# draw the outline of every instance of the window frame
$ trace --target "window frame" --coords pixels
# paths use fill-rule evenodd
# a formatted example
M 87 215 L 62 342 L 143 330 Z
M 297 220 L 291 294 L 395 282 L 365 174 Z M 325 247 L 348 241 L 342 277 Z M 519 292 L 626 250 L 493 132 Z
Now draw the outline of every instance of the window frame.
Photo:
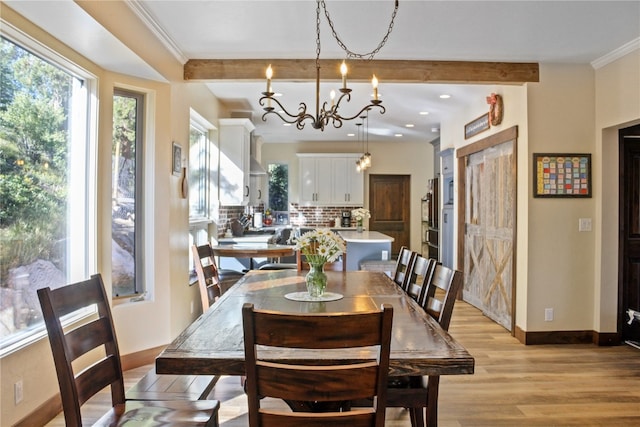
M 68 74 L 74 79 L 72 89 L 74 93 L 70 100 L 73 105 L 73 114 L 70 118 L 68 147 L 71 147 L 70 154 L 76 159 L 83 159 L 85 167 L 80 169 L 81 162 L 69 162 L 69 184 L 74 186 L 67 199 L 67 234 L 69 241 L 66 258 L 67 282 L 71 283 L 83 280 L 97 270 L 97 196 L 98 104 L 98 80 L 97 76 L 19 29 L 9 22 L 0 18 L 0 36 L 24 50 Z M 47 333 L 43 322 L 13 333 L 3 340 L 0 347 L 0 359 L 23 349 L 45 337 Z M 63 328 L 94 314 L 96 308 L 85 308 L 66 317 L 63 321 Z M 79 215 L 74 206 L 83 206 L 83 214 Z M 75 253 L 85 254 L 84 258 L 79 260 Z M 79 121 L 77 114 L 82 114 Z
M 138 299 L 145 296 L 148 292 L 146 284 L 146 266 L 145 262 L 147 250 L 144 237 L 146 234 L 145 213 L 147 209 L 145 186 L 145 177 L 146 171 L 145 162 L 147 158 L 146 152 L 145 135 L 147 112 L 147 97 L 145 93 L 129 88 L 118 86 L 113 89 L 113 97 L 118 96 L 136 99 L 136 117 L 135 130 L 136 134 L 135 149 L 135 202 L 134 213 L 135 217 L 134 228 L 134 289 L 133 293 L 120 295 L 112 295 L 112 299 Z

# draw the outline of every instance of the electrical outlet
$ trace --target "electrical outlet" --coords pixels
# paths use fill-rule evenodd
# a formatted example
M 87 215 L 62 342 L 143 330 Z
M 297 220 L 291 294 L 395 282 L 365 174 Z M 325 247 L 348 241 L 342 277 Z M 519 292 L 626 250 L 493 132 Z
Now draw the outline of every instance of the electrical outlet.
M 554 312 L 553 308 L 545 308 L 545 312 L 544 313 L 545 317 L 545 321 L 553 321 L 554 316 Z
M 18 380 L 14 385 L 14 397 L 15 405 L 18 405 L 23 399 L 23 382 L 22 380 Z
M 580 218 L 579 221 L 579 231 L 582 232 L 590 232 L 592 229 L 592 223 L 591 218 Z

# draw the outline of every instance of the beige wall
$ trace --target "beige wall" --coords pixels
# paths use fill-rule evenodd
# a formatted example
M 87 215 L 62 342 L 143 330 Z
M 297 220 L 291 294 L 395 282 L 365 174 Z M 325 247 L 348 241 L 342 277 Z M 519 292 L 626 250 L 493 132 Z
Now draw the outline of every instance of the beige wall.
M 595 198 L 575 199 L 555 199 L 533 198 L 531 188 L 533 183 L 529 181 L 527 195 L 529 202 L 529 227 L 528 234 L 529 246 L 526 322 L 521 325 L 522 329 L 529 331 L 550 331 L 593 330 L 593 312 L 591 308 L 593 301 L 595 232 L 578 232 L 578 218 L 595 218 Z M 592 153 L 592 161 L 596 161 L 594 128 L 595 110 L 594 70 L 591 66 L 569 65 L 543 65 L 541 69 L 541 85 L 530 85 L 528 93 L 529 123 L 529 149 L 526 155 L 529 160 L 534 152 Z M 554 322 L 544 322 L 544 308 L 554 308 Z M 532 166 L 531 161 L 526 175 L 532 180 Z

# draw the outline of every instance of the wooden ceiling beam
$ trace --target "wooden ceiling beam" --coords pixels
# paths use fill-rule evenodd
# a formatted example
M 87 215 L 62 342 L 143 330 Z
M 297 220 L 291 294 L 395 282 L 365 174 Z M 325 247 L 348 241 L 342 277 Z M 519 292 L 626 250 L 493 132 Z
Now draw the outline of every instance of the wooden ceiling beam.
M 495 84 L 522 84 L 528 82 L 539 82 L 539 63 L 482 62 L 462 61 L 381 60 L 353 60 L 347 62 L 349 69 L 348 77 L 350 82 L 369 81 L 374 73 L 380 81 L 387 83 L 472 83 Z M 256 81 L 265 80 L 265 70 L 270 63 L 274 71 L 273 80 L 300 81 L 314 81 L 316 77 L 315 59 L 191 59 L 184 66 L 184 79 L 192 81 L 221 80 L 233 80 Z M 340 79 L 339 68 L 342 60 L 328 60 L 320 60 L 322 79 Z

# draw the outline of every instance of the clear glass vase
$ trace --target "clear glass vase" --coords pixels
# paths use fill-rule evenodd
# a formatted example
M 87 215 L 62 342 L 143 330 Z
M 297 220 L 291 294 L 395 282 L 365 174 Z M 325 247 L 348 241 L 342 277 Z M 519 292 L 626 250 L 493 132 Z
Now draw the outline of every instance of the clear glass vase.
M 310 264 L 310 269 L 305 278 L 308 292 L 311 297 L 321 297 L 324 293 L 327 283 L 327 276 L 324 272 L 324 263 L 319 264 Z
M 358 220 L 356 226 L 356 231 L 360 233 L 364 232 L 363 231 L 363 222 L 362 220 Z

